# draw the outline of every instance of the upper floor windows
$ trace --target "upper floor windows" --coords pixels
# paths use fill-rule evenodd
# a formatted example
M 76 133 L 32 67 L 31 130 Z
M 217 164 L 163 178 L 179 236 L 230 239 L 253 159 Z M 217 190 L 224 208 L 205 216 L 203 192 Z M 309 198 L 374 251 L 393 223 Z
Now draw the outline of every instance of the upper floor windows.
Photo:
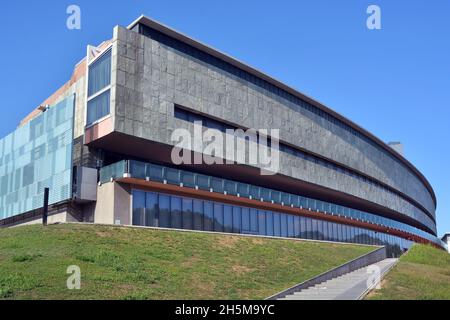
M 110 113 L 110 94 L 111 72 L 111 48 L 104 53 L 94 62 L 89 66 L 88 87 L 87 117 L 87 126 L 91 125 L 100 119 L 106 116 Z
M 88 98 L 106 87 L 110 85 L 111 79 L 111 49 L 106 52 L 93 63 L 89 67 L 88 92 Z

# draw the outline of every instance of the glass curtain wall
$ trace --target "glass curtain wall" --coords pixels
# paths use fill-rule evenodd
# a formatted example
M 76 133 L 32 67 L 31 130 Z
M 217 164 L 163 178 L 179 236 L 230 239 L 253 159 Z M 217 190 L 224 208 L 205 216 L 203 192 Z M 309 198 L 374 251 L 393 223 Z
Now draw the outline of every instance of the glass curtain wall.
M 195 230 L 246 234 L 307 239 L 375 245 L 386 245 L 390 256 L 397 256 L 412 245 L 398 237 L 351 226 L 309 218 L 269 211 L 231 205 L 223 203 L 143 191 L 133 189 L 133 225 Z

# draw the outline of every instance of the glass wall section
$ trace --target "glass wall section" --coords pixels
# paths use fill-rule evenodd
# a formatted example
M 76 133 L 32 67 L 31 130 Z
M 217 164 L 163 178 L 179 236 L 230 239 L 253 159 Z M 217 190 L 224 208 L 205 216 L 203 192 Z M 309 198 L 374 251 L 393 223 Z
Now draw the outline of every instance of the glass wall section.
M 204 230 L 207 231 L 212 231 L 214 230 L 214 226 L 213 221 L 214 223 L 214 218 L 213 203 L 211 202 L 204 202 Z
M 146 193 L 146 222 L 145 226 L 159 226 L 159 222 L 158 221 L 159 217 L 158 208 L 158 197 L 156 194 L 152 193 Z
M 134 225 L 146 226 L 145 216 L 146 202 L 145 198 L 146 196 L 145 192 L 141 191 L 137 191 L 133 193 L 133 218 L 132 220 Z
M 203 201 L 195 199 L 193 201 L 193 229 L 196 230 L 205 230 L 203 227 Z
M 242 191 L 241 197 L 245 197 L 246 190 L 248 190 L 248 198 L 260 200 L 263 199 L 265 202 L 278 201 L 283 198 L 282 204 L 288 197 L 290 202 L 296 208 L 301 208 L 315 212 L 323 210 L 322 213 L 333 215 L 339 215 L 351 219 L 356 219 L 373 224 L 382 225 L 386 227 L 393 228 L 418 235 L 441 246 L 445 247 L 442 241 L 432 234 L 407 224 L 373 214 L 368 213 L 334 204 L 318 201 L 304 197 L 276 191 L 274 193 L 276 199 L 272 199 L 272 194 L 273 190 L 243 183 L 240 183 L 228 180 L 165 167 L 149 163 L 145 163 L 126 160 L 100 169 L 100 182 L 107 182 L 117 177 L 122 177 L 124 172 L 124 168 L 129 168 L 129 174 L 133 177 L 141 178 L 142 179 L 147 178 L 152 181 L 163 182 L 164 180 L 171 184 L 178 185 L 185 182 L 185 175 L 189 175 L 189 183 L 184 185 L 203 190 L 224 193 L 224 185 L 234 190 L 233 183 L 237 185 L 237 189 Z M 418 220 L 433 229 L 434 223 L 430 220 L 423 220 Z M 328 236 L 331 237 L 330 231 Z
M 236 206 L 232 207 L 233 217 L 233 232 L 237 233 L 241 233 L 242 231 L 242 219 L 241 208 L 239 207 L 234 207 Z
M 226 205 L 224 205 L 224 232 L 231 233 L 233 232 L 233 210 L 232 206 Z
M 109 49 L 93 62 L 89 65 L 88 78 L 88 91 L 87 114 L 87 126 L 91 125 L 100 119 L 106 116 L 110 113 L 110 94 L 111 72 L 111 49 Z
M 160 227 L 166 228 L 170 228 L 171 224 L 170 225 L 171 220 L 170 215 L 170 197 L 167 195 L 159 195 L 159 217 Z M 134 199 L 134 195 L 133 193 L 133 197 Z
M 182 225 L 183 229 L 190 229 L 190 230 L 194 229 L 193 224 L 193 201 L 192 199 L 182 198 Z
M 233 233 L 253 234 L 258 235 L 297 238 L 367 244 L 387 245 L 388 251 L 388 256 L 396 256 L 406 249 L 410 247 L 412 243 L 395 236 L 341 224 L 282 213 L 230 205 L 222 203 L 162 194 L 133 190 L 133 225 L 174 228 Z
M 24 213 L 42 207 L 43 203 L 44 188 L 50 188 L 49 203 L 54 204 L 70 199 L 72 195 L 72 158 L 73 136 L 74 97 L 73 94 L 57 104 L 52 106 L 29 122 L 19 127 L 13 132 L 0 140 L 0 220 Z
M 213 207 L 214 207 L 214 231 L 218 232 L 222 232 L 224 231 L 223 224 L 224 220 L 223 211 L 223 206 L 224 205 L 215 203 Z

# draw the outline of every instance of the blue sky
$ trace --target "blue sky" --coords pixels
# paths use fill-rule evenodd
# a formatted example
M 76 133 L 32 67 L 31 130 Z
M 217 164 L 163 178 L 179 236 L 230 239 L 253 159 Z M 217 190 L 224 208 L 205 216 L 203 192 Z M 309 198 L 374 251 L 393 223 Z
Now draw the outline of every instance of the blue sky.
M 450 0 L 401 0 L 391 1 L 337 0 L 217 1 L 206 0 L 176 1 L 145 1 L 141 0 L 113 1 L 60 1 L 27 1 L 3 3 L 0 12 L 0 38 L 2 42 L 0 53 L 0 88 L 3 112 L 0 118 L 0 137 L 12 131 L 24 116 L 70 78 L 74 66 L 85 54 L 87 44 L 97 44 L 112 37 L 112 28 L 118 24 L 126 26 L 141 14 L 145 14 L 239 59 L 265 72 L 324 103 L 359 124 L 385 141 L 401 141 L 405 146 L 406 157 L 428 178 L 435 190 L 438 200 L 437 218 L 439 235 L 450 230 L 450 172 L 449 168 L 450 150 L 450 37 Z M 369 31 L 366 27 L 366 8 L 372 4 L 380 5 L 382 15 L 382 30 Z M 67 30 L 66 25 L 66 9 L 71 3 L 81 7 L 81 30 Z

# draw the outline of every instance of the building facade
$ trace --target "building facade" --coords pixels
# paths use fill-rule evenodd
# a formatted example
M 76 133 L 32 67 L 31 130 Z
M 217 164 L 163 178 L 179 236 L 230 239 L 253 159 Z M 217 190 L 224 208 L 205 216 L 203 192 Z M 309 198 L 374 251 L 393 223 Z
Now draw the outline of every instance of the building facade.
M 0 150 L 1 188 L 0 216 L 3 226 L 38 221 L 40 212 L 38 206 L 43 187 L 50 185 L 51 193 L 60 188 L 59 195 L 52 198 L 53 220 L 76 221 L 200 230 L 371 244 L 386 244 L 393 255 L 399 254 L 415 242 L 444 246 L 436 233 L 436 198 L 432 187 L 423 175 L 399 153 L 359 126 L 318 102 L 255 69 L 146 17 L 142 16 L 126 28 L 118 26 L 114 28 L 113 38 L 97 47 L 88 46 L 87 57 L 76 66 L 72 79 L 25 119 L 17 131 L 61 110 L 61 105 L 73 105 L 72 113 L 66 117 L 71 124 L 71 142 L 65 144 L 66 151 L 65 182 L 69 181 L 70 192 L 64 193 L 59 185 L 54 186 L 43 178 L 32 185 L 24 185 L 14 174 L 25 175 L 25 167 L 11 167 L 7 164 L 19 157 L 21 145 L 11 142 Z M 206 164 L 174 163 L 172 153 L 177 143 L 173 138 L 174 131 L 182 129 L 195 135 L 195 124 L 202 123 L 202 133 L 212 129 L 216 131 L 258 129 L 279 129 L 278 155 L 279 167 L 275 174 L 261 175 L 262 165 L 238 161 L 222 164 L 218 161 Z M 49 145 L 54 133 L 38 142 L 32 140 L 30 150 L 40 147 L 54 157 Z M 194 157 L 206 152 L 203 144 L 184 148 L 183 153 Z M 250 143 L 263 144 L 260 135 L 255 141 L 243 138 L 246 159 L 252 155 Z M 35 206 L 20 206 L 11 194 L 25 188 L 18 197 L 26 202 L 32 196 Z M 216 159 L 226 157 L 215 152 L 206 154 Z M 37 165 L 34 172 L 42 172 Z

